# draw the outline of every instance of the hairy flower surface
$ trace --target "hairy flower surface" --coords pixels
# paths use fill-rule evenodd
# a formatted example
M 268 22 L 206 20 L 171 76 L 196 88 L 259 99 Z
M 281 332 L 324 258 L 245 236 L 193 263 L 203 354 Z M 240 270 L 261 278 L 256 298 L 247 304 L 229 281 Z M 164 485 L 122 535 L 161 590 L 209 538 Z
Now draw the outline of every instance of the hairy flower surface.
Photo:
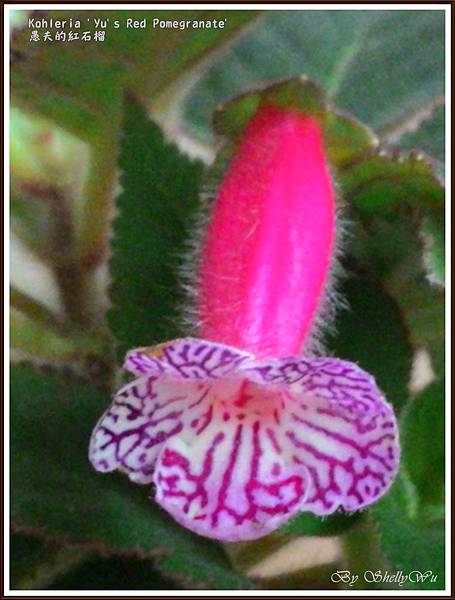
M 186 338 L 128 352 L 124 367 L 137 378 L 120 390 L 94 430 L 90 446 L 90 458 L 97 471 L 124 470 L 133 482 L 154 485 L 156 501 L 181 524 L 204 536 L 229 541 L 251 540 L 267 534 L 298 513 L 306 510 L 322 517 L 340 509 L 355 511 L 378 499 L 391 486 L 399 464 L 398 432 L 394 413 L 370 375 L 352 363 L 334 358 L 309 357 L 304 354 L 326 290 L 335 244 L 335 205 L 333 188 L 324 150 L 322 130 L 318 118 L 267 103 L 258 109 L 237 141 L 236 149 L 219 189 L 201 251 L 195 294 L 198 317 L 198 338 Z
M 246 349 L 258 356 L 278 357 L 300 354 L 303 342 L 307 338 L 322 297 L 334 247 L 335 227 L 334 193 L 324 152 L 321 128 L 315 118 L 273 106 L 264 106 L 250 121 L 219 190 L 203 246 L 198 289 L 198 312 L 202 325 L 199 329 L 201 337 Z

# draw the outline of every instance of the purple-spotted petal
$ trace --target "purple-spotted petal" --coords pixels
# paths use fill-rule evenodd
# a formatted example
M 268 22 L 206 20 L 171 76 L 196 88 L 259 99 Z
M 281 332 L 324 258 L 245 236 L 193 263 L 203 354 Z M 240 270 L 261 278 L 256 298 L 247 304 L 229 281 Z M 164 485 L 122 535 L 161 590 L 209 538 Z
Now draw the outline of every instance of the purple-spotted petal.
M 398 430 L 392 407 L 388 404 L 371 376 L 353 363 L 331 358 L 321 358 L 307 359 L 292 358 L 267 361 L 256 361 L 256 366 L 248 367 L 244 372 L 257 381 L 261 380 L 268 385 L 281 385 L 289 391 L 285 409 L 280 416 L 282 429 L 292 452 L 294 461 L 307 467 L 311 477 L 311 488 L 303 509 L 322 515 L 331 513 L 340 507 L 348 511 L 357 510 L 375 501 L 388 490 L 398 470 L 399 456 Z
M 250 354 L 229 346 L 224 345 L 194 338 L 183 338 L 155 346 L 135 349 L 128 352 L 123 366 L 127 370 L 138 376 L 145 374 L 158 375 L 164 371 L 184 379 L 215 379 L 224 376 L 233 371 L 242 363 L 252 358 Z

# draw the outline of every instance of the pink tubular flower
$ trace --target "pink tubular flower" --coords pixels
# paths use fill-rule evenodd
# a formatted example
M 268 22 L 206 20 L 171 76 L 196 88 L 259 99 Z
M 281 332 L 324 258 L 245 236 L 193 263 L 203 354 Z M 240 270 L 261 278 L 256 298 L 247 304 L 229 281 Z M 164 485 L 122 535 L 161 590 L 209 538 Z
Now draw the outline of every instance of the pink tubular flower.
M 399 459 L 398 431 L 394 414 L 370 375 L 351 363 L 339 359 L 301 356 L 325 289 L 334 243 L 334 192 L 325 156 L 321 129 L 318 118 L 264 102 L 245 128 L 218 193 L 202 250 L 197 289 L 200 339 L 187 338 L 128 352 L 124 367 L 138 378 L 117 392 L 112 404 L 97 425 L 91 439 L 90 458 L 97 471 L 125 470 L 133 482 L 155 485 L 157 502 L 180 523 L 199 534 L 226 541 L 250 540 L 266 535 L 303 510 L 326 516 L 340 508 L 351 512 L 371 504 L 388 490 L 397 472 Z

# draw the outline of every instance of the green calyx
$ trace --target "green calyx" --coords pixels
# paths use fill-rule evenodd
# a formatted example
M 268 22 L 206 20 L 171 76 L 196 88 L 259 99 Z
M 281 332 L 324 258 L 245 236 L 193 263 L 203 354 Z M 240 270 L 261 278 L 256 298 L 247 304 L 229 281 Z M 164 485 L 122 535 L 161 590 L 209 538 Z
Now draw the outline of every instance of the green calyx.
M 241 135 L 248 123 L 260 108 L 265 105 L 272 105 L 315 117 L 319 120 L 324 132 L 328 157 L 330 161 L 336 168 L 341 169 L 366 152 L 374 150 L 378 146 L 378 141 L 374 134 L 365 126 L 352 117 L 332 110 L 321 88 L 316 83 L 303 76 L 285 80 L 267 87 L 243 94 L 221 105 L 214 114 L 213 126 L 216 133 L 235 143 Z

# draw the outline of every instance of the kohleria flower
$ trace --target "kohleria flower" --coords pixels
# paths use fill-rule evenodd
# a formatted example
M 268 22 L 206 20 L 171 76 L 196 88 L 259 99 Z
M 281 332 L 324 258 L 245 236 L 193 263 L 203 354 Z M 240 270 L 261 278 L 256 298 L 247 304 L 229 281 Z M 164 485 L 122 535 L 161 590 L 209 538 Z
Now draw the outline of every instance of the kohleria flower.
M 303 510 L 326 516 L 340 508 L 351 512 L 373 503 L 390 487 L 399 465 L 398 433 L 394 414 L 370 375 L 351 362 L 330 358 L 302 356 L 325 290 L 334 246 L 335 225 L 333 188 L 325 156 L 321 127 L 316 117 L 264 102 L 245 128 L 218 193 L 202 249 L 196 293 L 200 339 L 187 338 L 128 352 L 124 367 L 137 378 L 120 390 L 96 427 L 91 440 L 90 459 L 98 471 L 123 470 L 136 483 L 154 485 L 156 501 L 180 523 L 201 535 L 227 541 L 249 540 L 263 536 Z

